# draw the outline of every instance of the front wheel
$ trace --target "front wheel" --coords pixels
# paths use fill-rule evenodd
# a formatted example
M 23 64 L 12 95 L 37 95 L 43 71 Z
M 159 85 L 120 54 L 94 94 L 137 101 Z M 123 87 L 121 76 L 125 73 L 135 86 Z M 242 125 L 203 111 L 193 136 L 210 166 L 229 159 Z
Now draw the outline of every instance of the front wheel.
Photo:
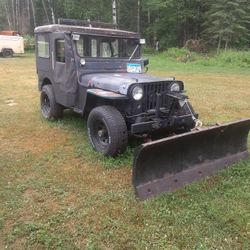
M 128 140 L 128 136 L 127 127 L 124 119 L 120 112 L 116 108 L 109 106 L 101 106 L 96 108 L 95 108 L 90 112 L 87 123 L 89 139 L 94 149 L 98 152 L 102 153 L 107 156 L 115 156 L 122 153 L 126 150 Z

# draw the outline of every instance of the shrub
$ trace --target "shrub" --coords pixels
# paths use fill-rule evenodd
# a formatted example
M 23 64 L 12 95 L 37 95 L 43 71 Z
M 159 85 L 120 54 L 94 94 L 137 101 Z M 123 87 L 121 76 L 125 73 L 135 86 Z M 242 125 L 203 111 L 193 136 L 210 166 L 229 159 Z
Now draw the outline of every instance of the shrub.
M 166 51 L 164 51 L 161 55 L 161 57 L 166 58 L 179 62 L 185 62 L 183 63 L 193 62 L 197 65 L 208 66 L 221 66 L 242 67 L 250 67 L 250 50 L 241 51 L 233 50 L 224 51 L 220 53 L 217 56 L 215 53 L 205 54 L 198 53 L 189 51 L 187 48 L 171 48 Z
M 194 63 L 198 65 L 209 66 L 226 66 L 246 68 L 246 67 L 250 67 L 250 52 L 249 50 L 243 51 L 231 50 L 227 50 L 229 51 L 224 51 L 220 53 L 217 55 L 210 55 L 212 56 L 206 59 L 204 57 L 199 60 L 198 60 Z
M 176 59 L 182 57 L 188 57 L 186 56 L 190 55 L 191 52 L 187 49 L 183 48 L 179 49 L 181 48 L 169 48 L 168 50 L 164 52 L 164 55 L 170 58 Z
M 191 40 L 187 40 L 185 44 L 184 48 L 189 50 L 190 51 L 196 52 L 199 53 L 206 53 L 207 51 L 207 49 L 206 49 L 204 41 L 200 39 L 199 40 L 189 39 Z
M 35 41 L 34 36 L 27 34 L 28 35 L 24 35 L 24 44 L 25 50 L 34 50 L 35 48 Z
M 188 49 L 184 48 L 178 49 L 180 48 L 171 48 L 169 49 L 163 53 L 165 57 L 167 57 L 175 60 L 179 62 L 184 62 L 184 63 L 193 61 L 198 60 L 196 59 L 200 57 L 197 53 L 189 51 Z
M 229 50 L 227 51 L 222 52 L 214 58 L 217 62 L 219 64 L 223 66 L 229 65 L 233 66 L 246 67 L 250 67 L 250 50 L 246 51 Z

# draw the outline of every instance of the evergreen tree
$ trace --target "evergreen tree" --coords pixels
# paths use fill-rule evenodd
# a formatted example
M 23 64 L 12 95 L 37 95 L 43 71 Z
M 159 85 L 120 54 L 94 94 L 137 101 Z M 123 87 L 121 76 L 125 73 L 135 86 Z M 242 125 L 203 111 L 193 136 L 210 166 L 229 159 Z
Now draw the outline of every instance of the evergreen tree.
M 160 43 L 160 47 L 164 49 L 177 46 L 181 47 L 190 39 L 198 39 L 203 38 L 219 50 L 223 45 L 226 50 L 230 46 L 239 48 L 249 46 L 250 22 L 250 0 L 178 0 L 116 0 L 117 8 L 117 20 L 119 28 L 134 31 L 139 31 L 146 37 L 149 44 L 154 45 L 157 38 Z M 27 33 L 32 33 L 35 26 L 50 24 L 56 22 L 58 18 L 87 19 L 106 22 L 112 22 L 112 2 L 115 0 L 0 0 L 0 29 L 13 29 L 18 31 L 22 34 Z
M 205 28 L 204 35 L 208 40 L 214 44 L 217 42 L 217 51 L 219 52 L 223 42 L 225 50 L 227 49 L 229 45 L 233 45 L 246 42 L 249 38 L 249 30 L 247 27 L 249 23 L 250 19 L 249 11 L 250 9 L 250 0 L 236 0 L 232 1 L 222 0 L 213 0 L 211 4 L 210 8 L 206 13 L 206 20 L 204 23 Z
M 159 41 L 163 47 L 183 46 L 187 40 L 192 39 L 197 39 L 200 37 L 201 29 L 201 24 L 203 21 L 203 17 L 202 13 L 204 12 L 204 1 L 200 0 L 182 0 L 178 1 L 170 0 L 146 0 L 146 3 L 144 5 L 144 11 L 148 11 L 150 14 L 150 23 L 147 30 L 148 35 L 152 37 L 153 33 L 156 38 L 161 40 Z

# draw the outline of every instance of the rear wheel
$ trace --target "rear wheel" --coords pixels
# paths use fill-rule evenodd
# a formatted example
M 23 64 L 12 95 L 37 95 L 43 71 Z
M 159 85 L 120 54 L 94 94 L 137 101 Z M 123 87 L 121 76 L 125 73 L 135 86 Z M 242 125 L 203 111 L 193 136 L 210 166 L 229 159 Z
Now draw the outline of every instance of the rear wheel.
M 127 127 L 125 121 L 123 117 L 119 111 L 113 107 L 109 106 L 102 106 L 95 108 L 90 112 L 87 123 L 89 139 L 92 145 L 95 150 L 102 153 L 107 156 L 115 156 L 122 153 L 126 150 L 128 140 L 128 136 Z
M 3 57 L 8 58 L 14 57 L 13 56 L 13 51 L 10 49 L 4 49 L 2 53 Z
M 52 85 L 44 85 L 42 89 L 40 99 L 41 108 L 41 112 L 44 118 L 51 120 L 57 119 L 62 117 L 63 111 L 63 107 L 59 104 L 56 102 L 54 94 L 52 87 Z

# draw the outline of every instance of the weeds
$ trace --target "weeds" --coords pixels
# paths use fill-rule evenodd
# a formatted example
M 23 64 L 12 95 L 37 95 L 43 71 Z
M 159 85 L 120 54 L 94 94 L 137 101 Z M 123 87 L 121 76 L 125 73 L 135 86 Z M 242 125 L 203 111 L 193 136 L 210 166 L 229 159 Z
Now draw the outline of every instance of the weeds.
M 219 67 L 219 69 L 226 67 L 233 68 L 237 67 L 240 71 L 245 68 L 250 68 L 250 50 L 243 51 L 231 50 L 221 52 L 217 55 L 212 52 L 208 53 L 201 54 L 201 53 L 192 52 L 185 48 L 171 48 L 161 53 L 155 54 L 152 58 L 156 57 L 159 61 L 160 60 L 159 64 L 163 62 L 163 60 L 170 63 L 173 62 L 185 63 L 191 65 L 195 67 L 199 66 Z M 184 69 L 185 71 L 185 66 Z

